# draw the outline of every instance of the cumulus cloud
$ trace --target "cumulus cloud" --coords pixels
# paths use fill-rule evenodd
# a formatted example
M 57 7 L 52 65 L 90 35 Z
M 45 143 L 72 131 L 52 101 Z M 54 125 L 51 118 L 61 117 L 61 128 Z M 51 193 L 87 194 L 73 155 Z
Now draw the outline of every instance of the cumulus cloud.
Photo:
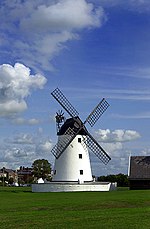
M 123 148 L 123 144 L 119 142 L 115 142 L 113 143 L 103 143 L 102 145 L 106 152 L 109 152 L 107 153 L 111 156 L 112 155 L 116 157 L 120 157 L 120 152 L 118 155 L 118 151 L 119 153 Z
M 119 158 L 119 161 L 121 157 L 124 158 L 126 158 L 128 153 L 127 154 L 126 147 L 124 147 L 125 143 L 130 142 L 139 138 L 140 138 L 140 134 L 137 132 L 133 130 L 125 130 L 119 129 L 112 131 L 108 129 L 104 130 L 100 129 L 97 131 L 96 131 L 94 135 L 97 140 L 102 146 L 109 155 L 113 158 Z
M 51 149 L 52 149 L 52 145 L 53 145 L 51 141 L 49 140 L 47 140 L 41 143 L 36 146 L 36 152 L 39 153 L 43 152 L 50 153 Z
M 15 146 L 11 148 L 11 147 L 7 145 L 7 147 L 2 153 L 1 151 L 1 156 L 0 163 L 1 167 L 3 166 L 7 168 L 16 169 L 22 165 L 27 166 L 31 166 L 31 165 L 33 161 L 35 156 L 34 157 L 34 152 L 30 146 L 30 150 L 27 151 L 26 148 L 15 147 Z
M 33 75 L 30 74 L 30 69 L 23 65 L 24 64 L 17 63 L 13 66 L 6 64 L 0 65 L 0 116 L 4 117 L 8 116 L 12 116 L 16 114 L 24 111 L 27 109 L 27 105 L 25 100 L 27 96 L 29 96 L 32 90 L 35 89 L 42 89 L 44 85 L 46 82 L 46 78 L 43 76 L 39 74 Z
M 0 17 L 1 23 L 0 27 L 1 35 L 1 42 L 3 49 L 3 55 L 8 54 L 7 50 L 11 50 L 10 57 L 19 59 L 21 61 L 23 60 L 26 64 L 36 69 L 38 65 L 46 69 L 50 69 L 50 62 L 55 55 L 63 48 L 65 43 L 70 40 L 77 39 L 80 31 L 83 29 L 90 28 L 99 27 L 103 24 L 106 19 L 105 13 L 102 7 L 95 7 L 95 5 L 85 0 L 66 0 L 46 1 L 42 1 L 38 0 L 36 1 L 30 0 L 32 1 L 10 1 L 4 1 L 0 9 Z M 15 38 L 17 33 L 17 39 Z
M 98 175 L 116 174 L 121 172 L 119 171 L 121 171 L 126 174 L 127 174 L 128 164 L 128 158 L 129 156 L 132 152 L 128 150 L 128 143 L 139 138 L 140 134 L 137 132 L 133 130 L 124 130 L 120 129 L 111 131 L 110 129 L 103 130 L 100 129 L 94 133 L 94 137 L 96 138 L 99 143 L 108 154 L 111 158 L 111 161 L 107 164 L 109 165 L 105 166 L 101 163 L 101 166 L 99 166 L 99 162 L 96 157 L 91 154 L 92 163 L 93 167 L 93 172 L 94 174 L 100 176 Z
M 95 132 L 95 136 L 98 140 L 98 141 L 107 143 L 114 142 L 126 142 L 130 141 L 135 140 L 140 137 L 140 134 L 137 132 L 133 130 L 124 130 L 120 129 L 112 131 L 108 129 L 104 130 L 99 129 L 99 130 Z

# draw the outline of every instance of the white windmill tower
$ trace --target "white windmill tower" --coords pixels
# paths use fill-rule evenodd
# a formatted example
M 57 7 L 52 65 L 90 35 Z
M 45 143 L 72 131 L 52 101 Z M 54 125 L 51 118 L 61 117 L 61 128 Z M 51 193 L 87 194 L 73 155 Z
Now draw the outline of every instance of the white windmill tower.
M 60 88 L 56 88 L 51 94 L 68 113 L 72 117 L 66 120 L 65 120 L 62 112 L 57 113 L 56 118 L 57 128 L 58 142 L 53 148 L 51 152 L 55 156 L 55 160 L 53 180 L 51 181 L 60 182 L 88 182 L 93 180 L 92 177 L 91 166 L 89 156 L 89 150 L 95 154 L 104 164 L 107 164 L 111 159 L 105 151 L 91 135 L 88 131 L 85 126 L 86 123 L 89 123 L 92 127 L 109 106 L 106 100 L 104 99 L 100 102 L 90 114 L 83 123 L 79 117 L 79 114 L 59 89 Z

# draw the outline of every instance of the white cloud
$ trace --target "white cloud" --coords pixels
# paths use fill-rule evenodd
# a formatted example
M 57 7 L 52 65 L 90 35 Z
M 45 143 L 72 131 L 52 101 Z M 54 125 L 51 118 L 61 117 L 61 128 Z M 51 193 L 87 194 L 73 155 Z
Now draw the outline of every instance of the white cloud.
M 140 134 L 137 132 L 133 130 L 124 130 L 120 129 L 112 131 L 108 129 L 104 130 L 99 129 L 99 130 L 95 132 L 95 136 L 98 140 L 98 141 L 107 143 L 112 142 L 126 142 L 130 141 L 135 140 L 140 137 Z
M 36 125 L 40 123 L 40 120 L 34 118 L 30 119 L 26 119 L 19 117 L 18 118 L 12 119 L 12 123 L 20 125 Z
M 34 144 L 34 140 L 32 135 L 28 134 L 20 134 L 15 136 L 11 139 L 6 139 L 5 141 L 12 144 Z
M 2 138 L 0 142 L 1 146 L 0 153 L 0 166 L 3 167 L 16 169 L 18 167 L 22 165 L 25 166 L 31 166 L 34 160 L 42 158 L 47 159 L 52 165 L 54 162 L 54 158 L 50 151 L 51 151 L 52 147 L 52 143 L 49 138 L 44 136 L 44 133 L 42 129 L 38 131 L 40 132 L 35 135 L 24 133 L 13 136 L 8 139 L 2 140 Z M 103 130 L 100 136 L 106 136 L 104 140 L 100 140 L 100 145 L 107 151 L 110 156 L 112 160 L 108 164 L 107 166 L 104 166 L 92 152 L 91 154 L 91 158 L 93 170 L 93 174 L 97 175 L 114 174 L 121 172 L 127 173 L 128 161 L 128 157 L 130 153 L 126 146 L 127 142 L 126 141 L 132 140 L 136 138 L 132 135 L 137 136 L 134 131 L 127 131 L 127 133 L 123 130 L 125 136 L 123 136 L 122 131 L 113 131 Z M 149 151 L 150 150 L 146 149 L 138 153 L 141 155 L 148 155 Z M 114 132 L 118 134 L 110 136 L 108 134 Z M 42 131 L 42 137 L 40 136 Z M 101 137 L 97 139 L 98 141 Z M 111 137 L 111 142 L 110 140 Z
M 48 140 L 46 140 L 46 141 L 41 143 L 36 146 L 36 152 L 39 153 L 43 152 L 48 153 L 52 153 L 50 152 L 52 148 L 52 142 Z
M 121 172 L 119 171 L 121 171 L 126 174 L 127 174 L 128 162 L 128 158 L 131 152 L 129 152 L 127 145 L 128 142 L 138 139 L 141 135 L 139 133 L 133 130 L 120 130 L 122 129 L 112 131 L 108 129 L 104 130 L 99 129 L 99 130 L 95 132 L 94 136 L 99 143 L 108 154 L 111 158 L 111 160 L 108 164 L 106 167 L 102 163 L 99 169 L 99 162 L 97 158 L 95 157 L 94 161 L 93 159 L 94 157 L 92 156 L 93 171 L 95 175 L 99 175 L 116 174 Z
M 99 4 L 104 7 L 121 7 L 129 10 L 141 12 L 145 11 L 149 11 L 150 9 L 150 7 L 149 0 L 125 0 L 127 1 L 121 0 L 100 0 L 102 1 L 97 0 L 93 0 L 91 1 Z
M 2 101 L 0 104 L 0 116 L 5 117 L 9 116 L 22 112 L 27 109 L 27 105 L 25 101 L 11 100 L 9 101 Z
M 98 97 L 110 99 L 124 100 L 139 101 L 149 101 L 150 99 L 150 93 L 149 89 L 134 89 L 119 89 L 113 88 L 115 89 L 109 88 L 102 89 L 100 90 L 95 88 L 95 86 L 100 85 L 100 83 L 98 80 L 93 86 L 93 88 L 80 88 L 70 87 L 69 90 L 70 92 L 74 92 L 77 96 L 75 97 L 79 99 L 86 100 L 97 99 Z M 147 84 L 148 86 L 148 83 Z
M 31 160 L 34 159 L 34 154 L 31 148 L 30 151 L 27 151 L 25 148 L 13 147 L 12 148 L 7 146 L 7 149 L 2 153 L 1 151 L 1 158 L 0 163 L 1 167 L 4 166 L 7 168 L 16 169 L 22 165 L 28 166 L 32 166 L 31 165 L 33 161 Z
M 34 1 L 11 1 L 11 4 L 5 1 L 1 7 L 0 12 L 0 19 L 1 23 L 0 27 L 1 35 L 1 42 L 3 45 L 3 54 L 5 55 L 6 50 L 11 50 L 10 55 L 13 59 L 16 58 L 25 63 L 29 66 L 36 68 L 40 66 L 46 70 L 51 68 L 50 62 L 55 55 L 63 48 L 65 43 L 70 40 L 77 39 L 78 37 L 78 32 L 83 29 L 96 27 L 100 27 L 106 19 L 106 16 L 102 7 L 95 7 L 94 4 L 89 3 L 85 0 L 68 0 L 46 1 L 39 1 L 41 0 Z
M 127 115 L 113 114 L 112 116 L 113 118 L 117 118 L 118 120 L 118 118 L 123 119 L 150 119 L 150 112 L 140 112 L 142 113 L 131 114 L 133 115 L 129 115 L 125 114 Z
M 114 158 L 114 156 L 117 157 L 119 156 L 121 151 L 123 148 L 123 144 L 120 142 L 115 142 L 113 143 L 104 143 L 100 144 L 102 145 L 106 152 L 108 152 L 109 156 L 113 155 Z
M 101 21 L 99 19 L 104 16 L 104 12 L 102 8 L 94 9 L 94 8 L 93 4 L 88 3 L 84 0 L 60 0 L 54 4 L 48 5 L 50 6 L 44 5 L 39 5 L 27 18 L 23 18 L 23 19 L 20 24 L 20 25 L 23 30 L 27 30 L 42 31 L 42 32 L 46 31 L 56 31 L 69 30 L 86 28 L 87 27 L 100 26 Z
M 108 89 L 104 90 L 106 89 L 102 90 L 101 91 L 107 98 L 123 100 L 128 100 L 143 101 L 141 100 L 149 101 L 150 99 L 150 93 L 148 89 L 142 90 L 144 89 L 140 90 L 136 89 L 138 90 L 133 89 L 135 90 L 129 89 L 130 90 L 122 89 L 123 90 L 115 89 Z
M 27 156 L 27 152 L 23 151 L 25 150 L 19 149 L 14 149 L 14 151 L 13 156 L 19 158 L 17 157 L 21 157 L 22 158 Z
M 9 168 L 15 169 L 21 165 L 26 166 L 31 166 L 34 161 L 34 160 L 43 158 L 46 159 L 52 164 L 54 163 L 54 158 L 50 151 L 51 151 L 52 147 L 52 141 L 48 139 L 49 138 L 44 136 L 44 132 L 41 137 L 38 133 L 35 135 L 30 134 L 26 133 L 20 133 L 20 134 L 13 136 L 8 139 L 1 139 L 0 160 L 0 167 L 6 166 L 4 167 Z
M 132 65 L 132 69 L 131 67 L 113 66 L 114 67 L 110 66 L 104 67 L 106 66 L 104 66 L 99 69 L 100 68 L 95 69 L 101 74 L 102 74 L 106 75 L 111 76 L 115 75 L 116 77 L 120 78 L 124 77 L 134 79 L 134 78 L 143 79 L 141 80 L 145 79 L 149 80 L 150 78 L 150 68 L 148 67 L 136 67 L 138 66 L 134 67 Z
M 33 75 L 30 74 L 30 69 L 23 65 L 24 64 L 16 63 L 14 67 L 8 64 L 6 64 L 0 65 L 0 116 L 12 116 L 18 113 L 22 112 L 27 109 L 27 105 L 25 99 L 26 97 L 30 95 L 31 91 L 34 89 L 42 89 L 44 85 L 46 82 L 46 78 L 43 76 L 39 74 Z
M 108 99 L 117 100 L 138 101 L 150 101 L 150 92 L 149 88 L 150 72 L 150 68 L 146 67 L 132 66 L 134 67 L 112 66 L 105 66 L 101 67 L 97 66 L 92 70 L 91 74 L 97 75 L 96 76 L 100 75 L 103 77 L 95 77 L 95 79 L 93 83 L 93 86 L 89 88 L 88 87 L 84 88 L 77 88 L 73 87 L 68 89 L 69 91 L 73 91 L 77 96 L 77 98 L 81 100 L 86 99 L 84 100 L 96 99 L 99 97 L 104 97 Z M 114 82 L 121 82 L 123 78 L 126 82 L 131 82 L 127 89 L 125 88 L 127 87 L 119 86 L 118 88 L 118 84 L 114 84 L 112 83 L 111 87 L 109 84 L 105 85 L 105 80 L 108 79 L 113 78 L 111 77 L 115 78 Z M 144 112 L 142 115 L 142 112 L 138 114 L 133 115 L 137 117 L 149 118 L 149 112 Z M 89 72 L 91 71 L 90 66 L 88 70 Z M 104 85 L 102 89 L 101 87 L 102 83 Z M 101 88 L 101 90 L 98 89 Z
M 141 155 L 145 156 L 149 156 L 150 154 L 150 149 L 149 148 L 147 149 L 143 149 L 141 153 Z

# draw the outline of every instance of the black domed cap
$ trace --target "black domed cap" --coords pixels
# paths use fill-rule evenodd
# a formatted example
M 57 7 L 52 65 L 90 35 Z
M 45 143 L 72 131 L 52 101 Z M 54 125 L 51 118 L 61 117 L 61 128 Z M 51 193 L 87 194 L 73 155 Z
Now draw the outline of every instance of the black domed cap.
M 56 134 L 59 135 L 64 135 L 67 130 L 69 127 L 75 132 L 77 132 L 82 125 L 83 124 L 79 117 L 74 117 L 76 118 L 71 118 L 67 119 L 63 125 L 61 127 L 58 133 Z M 85 126 L 83 126 L 83 127 L 79 132 L 78 134 L 83 135 L 87 135 L 87 131 Z

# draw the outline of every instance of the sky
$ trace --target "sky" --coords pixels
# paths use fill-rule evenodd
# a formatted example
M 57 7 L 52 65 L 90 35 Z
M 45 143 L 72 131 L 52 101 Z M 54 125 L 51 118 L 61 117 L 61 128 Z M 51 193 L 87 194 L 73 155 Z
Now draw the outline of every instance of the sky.
M 79 111 L 80 117 L 83 121 L 104 96 L 110 105 L 110 106 L 93 127 L 86 126 L 89 131 L 110 156 L 112 160 L 105 166 L 91 152 L 90 154 L 93 176 L 122 173 L 127 174 L 128 170 L 128 159 L 130 155 L 135 156 L 139 155 L 150 156 L 150 143 L 149 139 L 150 131 L 150 34 L 150 0 L 38 0 L 0 0 L 0 6 L 0 123 L 0 167 L 16 169 L 21 166 L 31 166 L 34 160 L 43 158 L 48 160 L 53 166 L 55 157 L 50 152 L 57 141 L 55 118 L 55 114 L 61 107 L 50 94 L 57 86 L 61 90 L 75 108 Z M 65 118 L 69 117 L 65 111 Z

